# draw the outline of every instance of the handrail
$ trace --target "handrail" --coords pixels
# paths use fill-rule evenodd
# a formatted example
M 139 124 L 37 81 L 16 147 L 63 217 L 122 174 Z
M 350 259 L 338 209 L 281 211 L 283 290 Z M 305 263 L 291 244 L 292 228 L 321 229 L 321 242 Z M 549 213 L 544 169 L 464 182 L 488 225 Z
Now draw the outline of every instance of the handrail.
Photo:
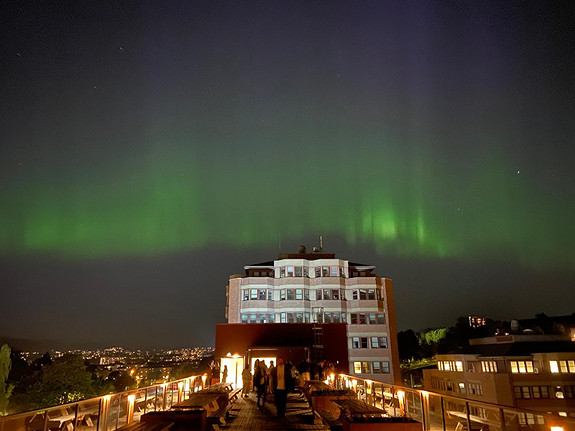
M 512 430 L 540 428 L 549 431 L 575 431 L 575 418 L 556 415 L 545 412 L 474 400 L 454 395 L 449 395 L 371 380 L 345 374 L 334 374 L 328 378 L 333 386 L 339 389 L 347 388 L 353 390 L 360 400 L 381 408 L 387 411 L 393 410 L 395 414 L 399 410 L 401 416 L 408 417 L 422 423 L 424 431 L 434 428 L 445 431 L 450 428 L 449 423 L 459 423 L 452 429 L 471 431 L 475 430 L 506 431 Z M 445 406 L 450 404 L 454 407 L 460 407 L 462 411 L 450 410 Z
M 107 431 L 118 428 L 118 426 L 110 428 L 106 422 L 111 409 L 116 409 L 115 415 L 116 425 L 125 425 L 133 420 L 135 404 L 145 402 L 144 413 L 148 406 L 148 401 L 153 402 L 153 410 L 167 410 L 173 404 L 187 398 L 192 393 L 205 387 L 205 375 L 193 375 L 188 377 L 159 384 L 113 393 L 69 403 L 23 412 L 16 413 L 0 417 L 0 431 L 49 431 L 49 421 L 60 421 L 60 429 L 65 429 L 69 431 L 75 431 L 80 417 L 97 415 L 95 429 L 97 431 Z M 41 429 L 29 426 L 36 417 L 40 417 L 43 422 Z M 136 399 L 136 395 L 142 395 L 142 398 Z M 90 407 L 86 410 L 81 410 L 81 407 Z M 120 403 L 125 400 L 124 404 Z

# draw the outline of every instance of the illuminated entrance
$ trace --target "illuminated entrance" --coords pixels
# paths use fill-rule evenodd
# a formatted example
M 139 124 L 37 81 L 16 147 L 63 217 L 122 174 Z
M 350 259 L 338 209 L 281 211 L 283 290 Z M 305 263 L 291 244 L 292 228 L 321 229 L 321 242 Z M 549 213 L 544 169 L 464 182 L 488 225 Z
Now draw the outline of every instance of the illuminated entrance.
M 232 383 L 234 389 L 242 387 L 242 379 L 241 375 L 244 367 L 244 359 L 242 356 L 235 354 L 233 355 L 229 354 L 221 358 L 221 364 L 220 373 L 223 373 L 224 367 L 227 367 L 227 373 L 226 382 Z M 223 374 L 219 377 L 223 379 Z

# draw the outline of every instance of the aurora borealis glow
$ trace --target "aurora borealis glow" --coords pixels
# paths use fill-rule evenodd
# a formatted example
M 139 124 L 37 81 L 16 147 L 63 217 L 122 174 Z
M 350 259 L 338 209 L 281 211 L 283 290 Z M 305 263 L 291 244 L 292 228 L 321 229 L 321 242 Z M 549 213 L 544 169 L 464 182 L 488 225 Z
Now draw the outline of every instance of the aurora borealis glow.
M 1 99 L 0 198 L 0 281 L 14 292 L 4 302 L 18 312 L 30 296 L 44 297 L 46 286 L 108 283 L 128 296 L 154 287 L 123 278 L 122 261 L 134 272 L 155 261 L 163 289 L 177 295 L 195 282 L 178 273 L 174 266 L 193 254 L 197 268 L 206 263 L 200 256 L 222 249 L 225 270 L 215 282 L 202 277 L 202 285 L 209 284 L 209 323 L 223 320 L 222 291 L 228 272 L 237 272 L 251 259 L 268 261 L 280 246 L 290 247 L 321 234 L 341 248 L 332 251 L 351 261 L 368 249 L 374 253 L 364 257 L 416 296 L 430 275 L 402 284 L 402 274 L 417 272 L 423 260 L 426 270 L 450 262 L 454 272 L 489 261 L 540 282 L 550 273 L 561 274 L 554 287 L 569 299 L 575 277 L 575 207 L 574 36 L 571 27 L 572 5 L 480 5 L 466 1 L 455 7 L 439 2 L 412 2 L 388 7 L 375 2 L 303 2 L 238 3 L 180 2 L 167 6 L 110 2 L 80 6 L 72 2 L 22 5 L 6 11 L 10 24 L 3 31 L 2 61 L 5 90 Z M 407 316 L 409 297 L 397 292 L 401 327 L 433 326 L 438 319 Z M 25 318 L 7 314 L 0 324 L 17 333 Z M 27 268 L 41 266 L 42 283 L 24 281 Z M 80 288 L 75 304 L 87 301 L 91 292 Z M 505 282 L 502 269 L 498 289 L 519 289 Z M 66 261 L 78 281 L 66 281 Z M 402 270 L 389 267 L 389 259 L 400 259 Z M 22 328 L 22 336 L 48 335 Z M 494 311 L 487 306 L 474 312 L 488 315 Z M 96 308 L 93 316 L 105 316 L 104 308 Z M 463 289 L 476 290 L 484 279 Z

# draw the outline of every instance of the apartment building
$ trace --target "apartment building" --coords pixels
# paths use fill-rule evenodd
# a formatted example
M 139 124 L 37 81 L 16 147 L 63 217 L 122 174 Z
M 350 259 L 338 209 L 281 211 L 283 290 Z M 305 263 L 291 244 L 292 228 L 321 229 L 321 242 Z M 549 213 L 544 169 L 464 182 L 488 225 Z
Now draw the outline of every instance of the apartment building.
M 275 260 L 244 266 L 245 273 L 231 276 L 227 288 L 226 316 L 229 324 L 308 324 L 320 329 L 326 325 L 346 323 L 346 339 L 342 348 L 348 351 L 349 373 L 363 377 L 393 383 L 400 383 L 396 321 L 394 309 L 392 279 L 377 276 L 372 265 L 351 262 L 320 251 L 306 252 L 305 247 L 300 247 L 299 253 L 282 254 Z
M 468 399 L 557 414 L 561 416 L 575 417 L 575 344 L 569 336 L 553 335 L 506 335 L 470 340 L 470 346 L 459 353 L 437 355 L 437 369 L 424 370 L 424 388 L 431 391 Z M 524 414 L 518 419 L 522 425 L 535 425 L 539 419 L 535 414 Z M 480 418 L 486 412 L 475 412 Z

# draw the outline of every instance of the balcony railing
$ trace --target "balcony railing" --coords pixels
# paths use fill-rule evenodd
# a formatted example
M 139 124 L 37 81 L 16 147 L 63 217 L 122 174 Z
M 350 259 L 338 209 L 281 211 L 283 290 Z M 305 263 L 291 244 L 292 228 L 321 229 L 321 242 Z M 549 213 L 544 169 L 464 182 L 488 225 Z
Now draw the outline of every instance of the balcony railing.
M 483 402 L 474 401 L 459 397 L 434 393 L 360 378 L 344 374 L 330 376 L 331 384 L 337 389 L 352 389 L 360 400 L 383 410 L 391 417 L 404 416 L 420 422 L 424 431 L 575 431 L 575 419 L 537 411 L 521 409 Z M 184 379 L 43 409 L 0 417 L 0 431 L 112 431 L 138 420 L 145 413 L 154 411 L 169 410 L 173 404 L 188 398 L 190 394 L 205 388 L 205 376 L 191 376 Z
M 173 404 L 188 398 L 190 394 L 202 389 L 205 385 L 205 376 L 191 376 L 186 378 L 143 388 L 136 389 L 42 409 L 0 417 L 0 431 L 113 431 L 134 421 L 139 421 L 140 416 L 148 412 L 166 410 L 170 409 Z
M 352 389 L 362 401 L 386 411 L 389 416 L 405 416 L 420 422 L 424 431 L 525 431 L 536 430 L 559 431 L 575 431 L 575 419 L 539 411 L 529 410 L 470 400 L 455 396 L 446 395 L 373 381 L 343 374 L 331 376 L 332 384 L 338 389 Z

